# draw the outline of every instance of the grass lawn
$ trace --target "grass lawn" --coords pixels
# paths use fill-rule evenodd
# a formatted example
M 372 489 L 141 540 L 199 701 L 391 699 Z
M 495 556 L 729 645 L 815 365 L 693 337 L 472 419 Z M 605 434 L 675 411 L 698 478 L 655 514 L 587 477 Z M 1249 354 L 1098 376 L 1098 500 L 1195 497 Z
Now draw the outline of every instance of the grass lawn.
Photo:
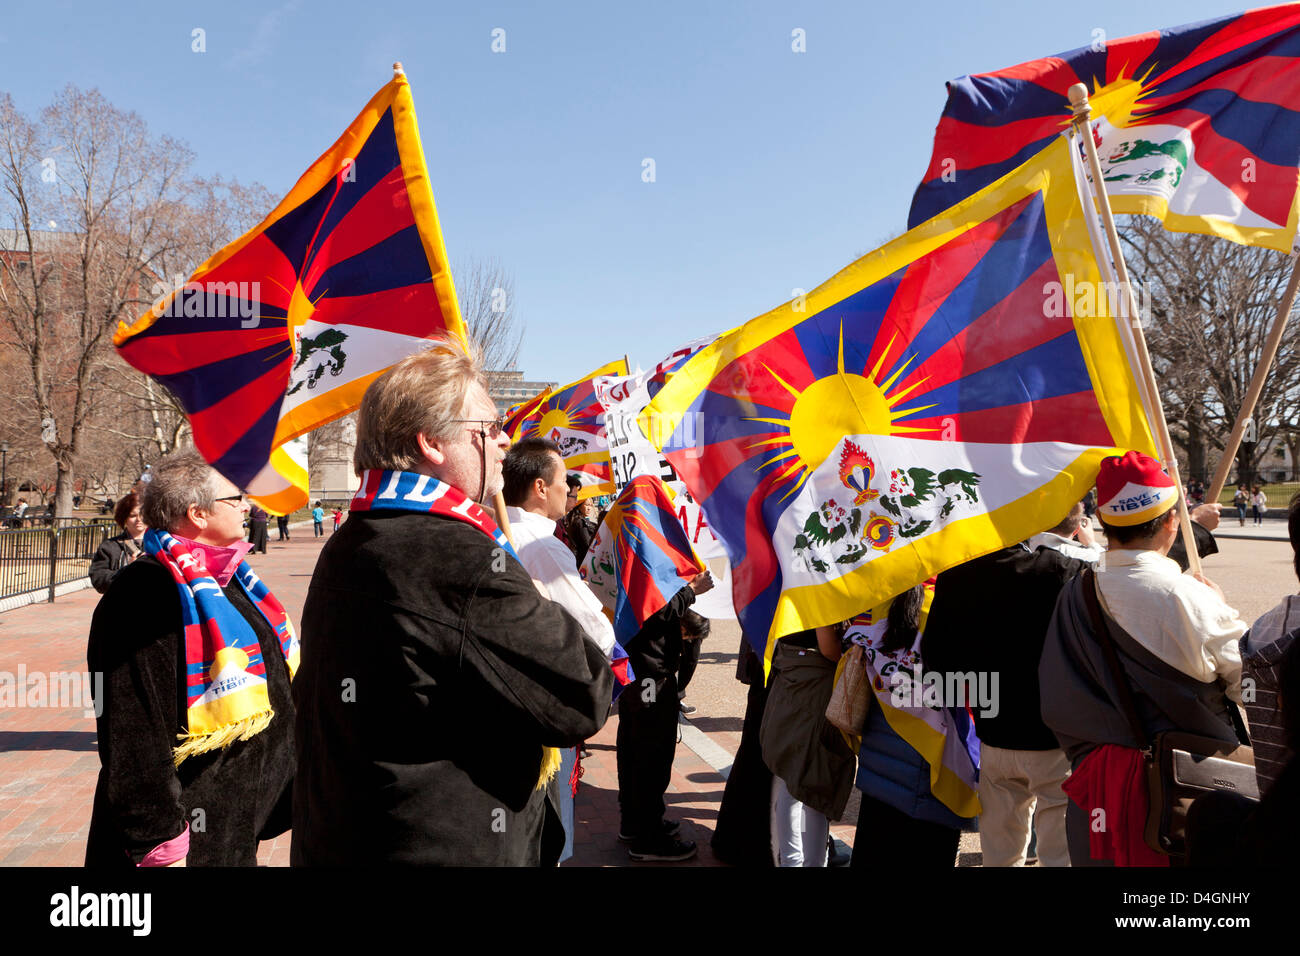
M 1285 510 L 1293 496 L 1300 491 L 1300 482 L 1286 482 L 1261 485 L 1261 489 L 1265 494 L 1270 509 Z M 1232 508 L 1236 485 L 1227 485 L 1220 496 L 1219 501 L 1226 506 Z

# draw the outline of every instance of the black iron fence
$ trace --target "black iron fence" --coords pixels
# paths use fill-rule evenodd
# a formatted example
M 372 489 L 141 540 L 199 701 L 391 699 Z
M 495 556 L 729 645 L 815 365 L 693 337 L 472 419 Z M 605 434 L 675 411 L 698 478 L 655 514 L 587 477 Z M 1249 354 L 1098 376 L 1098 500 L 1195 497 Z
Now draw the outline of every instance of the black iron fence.
M 92 558 L 104 540 L 119 530 L 111 519 L 58 518 L 34 527 L 0 529 L 0 599 L 47 590 L 49 602 L 54 600 L 56 586 L 87 576 Z

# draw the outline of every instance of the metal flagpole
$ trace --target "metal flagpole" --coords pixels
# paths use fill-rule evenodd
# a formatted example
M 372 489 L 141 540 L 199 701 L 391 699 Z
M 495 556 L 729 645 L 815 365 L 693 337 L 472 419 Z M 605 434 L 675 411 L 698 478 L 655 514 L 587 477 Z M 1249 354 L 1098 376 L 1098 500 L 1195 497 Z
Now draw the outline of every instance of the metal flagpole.
M 1087 155 L 1098 207 L 1123 295 L 1121 310 L 1127 310 L 1132 329 L 1141 373 L 1145 381 L 1150 406 L 1147 410 L 1149 420 L 1156 430 L 1164 462 L 1179 491 L 1177 508 L 1190 572 L 1201 575 L 1201 565 L 1179 470 L 1161 400 L 1140 320 L 1140 315 L 1132 289 L 1105 187 L 1096 146 L 1091 129 L 1087 86 L 1079 82 L 1069 88 L 1069 98 L 1074 110 L 1074 123 L 1080 128 L 1080 137 Z
M 1291 257 L 1293 262 L 1292 272 L 1262 353 L 1242 405 L 1207 494 L 1207 500 L 1212 502 L 1218 501 L 1243 436 L 1247 422 L 1252 416 L 1265 381 L 1272 366 L 1300 286 L 1300 257 L 1293 253 Z

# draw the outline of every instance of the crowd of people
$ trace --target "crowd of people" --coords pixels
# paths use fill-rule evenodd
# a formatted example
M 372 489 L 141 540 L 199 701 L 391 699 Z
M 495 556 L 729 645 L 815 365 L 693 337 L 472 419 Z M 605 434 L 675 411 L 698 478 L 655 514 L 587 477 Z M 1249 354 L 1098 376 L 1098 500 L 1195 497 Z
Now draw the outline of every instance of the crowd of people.
M 601 519 L 550 439 L 509 442 L 473 356 L 446 341 L 399 363 L 369 386 L 359 413 L 355 462 L 361 488 L 322 549 L 302 612 L 302 636 L 245 557 L 266 539 L 266 513 L 245 539 L 245 496 L 190 451 L 158 463 L 150 481 L 116 505 L 122 533 L 104 544 L 91 576 L 103 596 L 90 629 L 89 666 L 105 675 L 98 728 L 101 763 L 87 852 L 87 865 L 253 865 L 259 841 L 292 830 L 292 864 L 555 865 L 572 855 L 583 746 L 616 711 L 619 836 L 633 861 L 678 862 L 697 854 L 665 807 L 684 693 L 711 625 L 691 607 L 714 583 L 707 571 L 692 578 L 621 645 L 599 601 L 577 572 Z M 782 637 L 767 668 L 746 639 L 736 675 L 750 686 L 741 738 L 711 843 L 719 860 L 739 866 L 825 866 L 832 862 L 829 823 L 843 815 L 853 787 L 861 792 L 851 865 L 882 861 L 906 869 L 955 865 L 961 832 L 978 827 L 986 866 L 1271 862 L 1299 850 L 1290 801 L 1297 779 L 1300 603 L 1289 597 L 1249 628 L 1208 577 L 1186 573 L 1178 522 L 1179 491 L 1154 459 L 1132 452 L 1102 462 L 1095 491 L 1038 536 L 957 566 L 850 621 Z M 1143 770 L 1156 741 L 1169 732 L 1191 734 L 1236 756 L 1253 748 L 1259 799 L 1213 791 L 1193 804 L 1177 846 L 1154 847 L 1145 831 L 1155 800 Z M 900 674 L 964 691 L 924 700 L 890 697 Z M 1195 508 L 1197 553 L 1213 554 L 1218 505 Z M 1300 578 L 1300 495 L 1287 514 Z M 314 503 L 314 533 L 322 535 L 326 509 Z M 501 491 L 506 508 L 497 515 L 483 506 Z M 973 693 L 975 674 L 993 693 Z

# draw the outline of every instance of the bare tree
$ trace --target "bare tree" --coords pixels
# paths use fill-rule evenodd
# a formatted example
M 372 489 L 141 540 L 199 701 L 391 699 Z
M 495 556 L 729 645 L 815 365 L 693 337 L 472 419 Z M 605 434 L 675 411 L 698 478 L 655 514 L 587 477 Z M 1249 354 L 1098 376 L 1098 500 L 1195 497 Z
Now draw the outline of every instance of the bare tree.
M 453 271 L 462 314 L 471 340 L 482 350 L 483 368 L 490 370 L 511 369 L 517 362 L 521 346 L 524 327 L 516 312 L 513 279 L 497 259 L 468 259 Z
M 160 273 L 160 260 L 177 234 L 175 217 L 183 206 L 185 172 L 192 159 L 187 147 L 167 137 L 153 138 L 138 115 L 117 110 L 97 92 L 65 87 L 35 124 L 17 111 L 8 95 L 0 96 L 0 212 L 13 226 L 6 234 L 8 254 L 0 258 L 0 319 L 9 345 L 25 355 L 31 417 L 42 429 L 42 441 L 55 462 L 55 513 L 70 514 L 75 469 L 110 355 L 105 348 L 118 322 L 135 318 L 135 307 Z
M 1222 452 L 1239 411 L 1289 277 L 1292 261 L 1278 252 L 1239 245 L 1212 237 L 1169 233 L 1153 218 L 1134 216 L 1124 230 L 1129 265 L 1151 308 L 1146 333 L 1174 440 L 1186 453 L 1189 477 L 1206 477 Z M 1238 481 L 1252 481 L 1260 453 L 1274 437 L 1285 441 L 1300 418 L 1300 330 L 1292 318 L 1255 411 L 1258 443 L 1242 446 L 1238 456 Z
M 143 313 L 149 305 L 181 286 L 208 257 L 255 225 L 275 204 L 272 196 L 261 184 L 246 185 L 216 177 L 181 184 L 181 196 L 169 210 L 171 230 L 166 242 L 159 243 L 154 260 L 157 272 L 153 284 L 131 303 L 136 313 Z M 115 398 L 112 415 L 100 416 L 93 426 L 133 444 L 149 445 L 148 458 L 162 457 L 188 442 L 190 434 L 186 411 L 169 391 L 149 377 L 120 362 L 111 364 L 107 372 Z

